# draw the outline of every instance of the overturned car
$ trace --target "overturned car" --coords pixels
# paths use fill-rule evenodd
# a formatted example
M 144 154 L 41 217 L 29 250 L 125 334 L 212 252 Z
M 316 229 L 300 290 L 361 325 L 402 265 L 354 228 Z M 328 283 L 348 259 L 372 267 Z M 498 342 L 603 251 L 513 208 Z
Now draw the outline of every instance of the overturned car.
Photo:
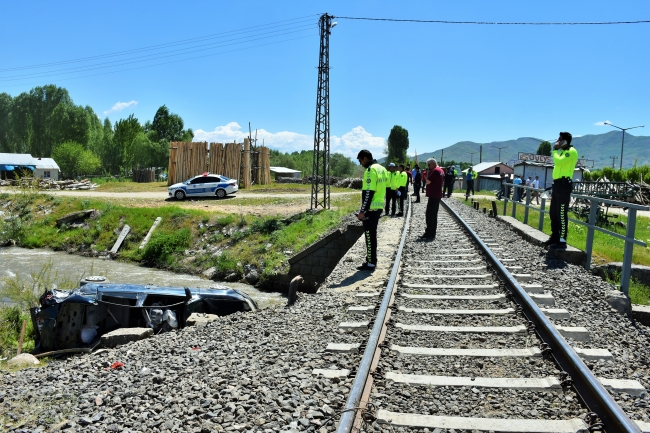
M 89 277 L 81 282 L 79 288 L 71 291 L 49 290 L 40 299 L 40 307 L 32 308 L 30 312 L 38 340 L 37 352 L 46 352 L 80 348 L 91 348 L 97 346 L 101 335 L 119 328 L 152 328 L 156 333 L 184 327 L 187 319 L 192 313 L 205 313 L 223 316 L 241 311 L 255 311 L 258 307 L 253 299 L 241 291 L 223 286 L 207 289 L 107 283 L 103 277 Z

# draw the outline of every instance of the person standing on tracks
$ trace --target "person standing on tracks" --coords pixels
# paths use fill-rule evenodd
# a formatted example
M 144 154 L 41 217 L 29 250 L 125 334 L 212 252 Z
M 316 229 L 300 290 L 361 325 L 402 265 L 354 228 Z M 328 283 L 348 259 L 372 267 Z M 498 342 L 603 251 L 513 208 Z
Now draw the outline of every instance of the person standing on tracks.
M 425 191 L 427 174 L 427 170 L 426 168 L 422 170 L 422 178 L 421 176 L 422 182 L 422 192 L 424 193 Z
M 478 175 L 477 172 L 473 171 L 473 167 L 469 167 L 466 176 L 466 186 L 467 184 L 466 193 L 466 200 L 468 200 L 470 195 L 470 189 L 472 197 L 475 193 L 474 188 L 474 181 Z
M 398 174 L 396 171 L 396 165 L 393 163 L 389 163 L 387 174 L 388 178 L 388 182 L 386 186 L 386 194 L 385 215 L 395 216 L 396 208 L 397 193 L 398 183 Z
M 377 230 L 379 219 L 381 216 L 388 179 L 388 173 L 385 168 L 378 163 L 373 157 L 371 152 L 367 150 L 361 150 L 358 154 L 357 158 L 360 164 L 365 168 L 363 179 L 361 206 L 357 218 L 363 222 L 367 250 L 366 261 L 356 269 L 360 271 L 375 271 L 377 262 Z
M 419 164 L 414 167 L 413 181 L 414 187 L 414 194 L 412 195 L 416 196 L 416 201 L 415 199 L 414 203 L 419 203 L 420 201 L 420 191 L 422 180 L 422 173 L 421 175 Z
M 409 164 L 407 164 L 405 168 L 404 174 L 405 172 L 407 176 L 406 192 L 408 195 L 409 189 L 409 185 L 413 184 L 412 179 L 411 169 Z
M 572 136 L 569 132 L 560 132 L 559 137 L 556 142 L 552 154 L 554 164 L 553 173 L 553 181 L 550 210 L 551 228 L 551 235 L 549 239 L 545 244 L 556 250 L 567 250 L 566 241 L 568 234 L 568 214 L 570 199 L 570 195 L 573 190 L 572 178 L 574 173 L 578 158 L 578 151 L 571 146 Z
M 426 195 L 428 199 L 426 214 L 426 226 L 425 233 L 419 237 L 421 239 L 431 241 L 435 240 L 437 228 L 438 213 L 441 199 L 443 198 L 443 185 L 445 178 L 445 172 L 437 165 L 437 161 L 432 158 L 427 159 L 428 173 L 426 183 Z
M 404 209 L 404 201 L 407 196 L 408 178 L 407 173 L 403 170 L 405 169 L 404 164 L 399 164 L 398 169 L 398 188 L 397 192 L 399 203 L 399 212 L 394 216 L 398 217 L 402 217 Z
M 449 198 L 453 192 L 453 188 L 455 179 L 455 170 L 453 166 L 449 166 L 446 170 L 444 178 L 443 197 L 445 194 L 445 190 L 447 198 Z

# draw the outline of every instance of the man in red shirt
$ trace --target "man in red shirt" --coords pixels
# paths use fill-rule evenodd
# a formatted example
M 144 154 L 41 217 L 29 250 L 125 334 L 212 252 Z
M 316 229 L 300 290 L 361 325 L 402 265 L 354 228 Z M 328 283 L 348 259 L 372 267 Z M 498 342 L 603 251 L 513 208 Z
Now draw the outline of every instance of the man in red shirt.
M 426 214 L 426 229 L 424 234 L 420 236 L 421 239 L 430 241 L 435 240 L 440 202 L 443 197 L 443 187 L 445 176 L 444 172 L 438 165 L 436 160 L 430 157 L 427 162 L 426 195 L 428 199 Z

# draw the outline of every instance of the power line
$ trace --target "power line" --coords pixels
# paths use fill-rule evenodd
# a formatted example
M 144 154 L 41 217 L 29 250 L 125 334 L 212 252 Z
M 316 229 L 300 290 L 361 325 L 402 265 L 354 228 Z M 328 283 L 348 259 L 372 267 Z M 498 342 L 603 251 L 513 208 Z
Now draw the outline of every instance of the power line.
M 635 24 L 639 24 L 650 23 L 650 20 L 622 21 L 590 22 L 504 22 L 482 21 L 462 21 L 440 20 L 428 20 L 406 19 L 384 18 L 354 17 L 336 16 L 336 19 L 362 20 L 373 21 L 402 22 L 427 23 L 442 24 L 456 24 L 479 25 L 612 25 Z
M 25 80 L 27 79 L 65 75 L 70 74 L 126 65 L 145 62 L 203 51 L 216 49 L 225 47 L 259 40 L 285 36 L 285 35 L 312 30 L 315 26 L 312 23 L 307 25 L 297 26 L 295 30 L 287 29 L 283 33 L 273 34 L 279 31 L 275 31 L 246 36 L 209 44 L 202 45 L 142 56 L 84 66 L 75 67 L 27 74 L 23 75 L 17 75 L 0 78 L 0 82 Z M 238 41 L 228 44 L 224 42 Z
M 198 59 L 212 56 L 251 49 L 260 47 L 270 45 L 311 37 L 317 35 L 315 34 L 303 36 L 277 41 L 236 49 L 194 57 L 175 60 L 154 64 L 119 70 L 75 77 L 58 79 L 57 81 L 67 81 L 76 79 L 92 77 L 106 75 L 116 73 L 129 71 L 164 65 Z M 19 84 L 7 86 L 1 86 L 4 88 L 24 86 L 32 86 L 41 85 L 42 83 L 23 84 Z
M 315 14 L 259 25 L 218 33 L 187 39 L 132 49 L 92 56 L 55 62 L 0 69 L 0 72 L 5 72 L 17 70 L 41 68 L 46 67 L 79 62 L 83 62 L 100 59 L 125 55 L 139 52 L 148 51 L 174 46 L 192 43 L 240 33 L 256 29 L 272 28 L 298 24 L 312 20 L 315 16 L 319 16 L 322 14 Z M 297 21 L 291 24 L 281 24 L 290 22 Z

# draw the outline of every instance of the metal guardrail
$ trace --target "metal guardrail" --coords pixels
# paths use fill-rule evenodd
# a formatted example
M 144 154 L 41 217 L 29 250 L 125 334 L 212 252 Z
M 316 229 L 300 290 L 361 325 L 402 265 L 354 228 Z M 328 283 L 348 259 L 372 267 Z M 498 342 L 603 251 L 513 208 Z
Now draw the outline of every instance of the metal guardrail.
M 598 231 L 625 241 L 620 287 L 627 297 L 630 285 L 633 249 L 634 245 L 646 247 L 646 243 L 635 238 L 637 210 L 648 211 L 650 207 L 631 203 L 591 196 L 576 194 L 571 194 L 571 197 L 589 202 L 589 218 L 587 222 L 571 218 L 567 219 L 574 223 L 587 227 L 585 270 L 589 270 L 591 266 L 594 232 Z M 528 224 L 529 210 L 532 209 L 539 212 L 538 230 L 543 231 L 544 215 L 550 213 L 546 209 L 546 198 L 540 197 L 541 203 L 539 208 L 531 205 L 531 192 L 537 192 L 541 195 L 545 190 L 521 185 L 506 183 L 506 188 L 513 188 L 513 200 L 509 199 L 509 194 L 504 194 L 503 215 L 506 215 L 508 201 L 513 203 L 511 216 L 516 219 L 516 206 L 525 206 L 524 217 L 524 224 Z M 625 236 L 607 229 L 597 226 L 596 221 L 600 204 L 624 207 L 628 209 L 628 219 Z M 518 188 L 525 191 L 525 204 L 515 200 Z
M 569 344 L 561 335 L 557 329 L 488 247 L 457 213 L 443 201 L 441 203 L 454 218 L 462 225 L 464 230 L 479 246 L 492 266 L 522 309 L 526 317 L 535 325 L 535 329 L 542 341 L 550 347 L 552 355 L 563 370 L 568 373 L 573 382 L 573 386 L 590 410 L 598 415 L 604 423 L 607 432 L 633 433 L 640 433 L 638 426 L 629 419 L 625 413 Z
M 408 209 L 404 224 L 402 235 L 383 299 L 379 309 L 375 317 L 374 323 L 360 364 L 345 407 L 342 414 L 337 431 L 339 433 L 347 433 L 351 432 L 356 418 L 359 405 L 364 392 L 374 357 L 378 346 L 379 340 L 396 282 L 400 265 L 402 253 L 410 220 L 412 206 L 410 200 L 408 200 Z

